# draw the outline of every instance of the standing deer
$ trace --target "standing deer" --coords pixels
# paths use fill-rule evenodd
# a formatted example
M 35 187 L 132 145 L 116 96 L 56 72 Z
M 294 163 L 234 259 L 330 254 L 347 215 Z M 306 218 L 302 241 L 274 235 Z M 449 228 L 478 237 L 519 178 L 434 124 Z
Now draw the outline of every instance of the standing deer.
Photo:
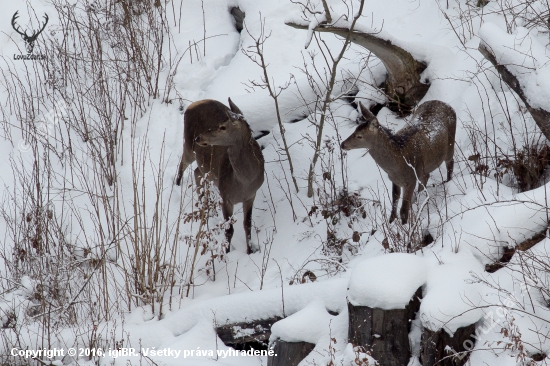
M 385 171 L 392 182 L 392 209 L 389 221 L 391 223 L 396 218 L 397 203 L 403 188 L 403 201 L 400 213 L 402 224 L 407 224 L 412 197 L 417 181 L 420 181 L 419 193 L 425 188 L 431 172 L 437 168 L 445 160 L 447 171 L 447 182 L 451 180 L 454 162 L 453 158 L 456 126 L 456 115 L 454 110 L 448 105 L 440 101 L 427 101 L 420 105 L 412 117 L 411 124 L 394 134 L 388 129 L 380 125 L 376 117 L 365 107 L 360 103 L 361 116 L 357 119 L 361 124 L 356 128 L 355 132 L 341 144 L 342 149 L 347 150 L 362 148 L 368 148 L 370 154 L 378 165 Z
M 222 200 L 222 210 L 224 219 L 228 220 L 233 214 L 234 204 L 243 202 L 244 226 L 246 237 L 247 253 L 250 254 L 259 248 L 251 248 L 251 223 L 253 204 L 256 192 L 264 182 L 264 159 L 259 145 L 252 136 L 250 128 L 238 107 L 229 99 L 230 109 L 218 101 L 212 100 L 203 100 L 192 103 L 184 113 L 184 151 L 177 175 L 176 184 L 180 186 L 184 170 L 196 159 L 198 166 L 194 171 L 195 179 L 198 186 L 202 178 L 206 176 L 218 187 Z M 231 224 L 224 234 L 229 244 L 227 251 L 229 252 L 234 229 Z

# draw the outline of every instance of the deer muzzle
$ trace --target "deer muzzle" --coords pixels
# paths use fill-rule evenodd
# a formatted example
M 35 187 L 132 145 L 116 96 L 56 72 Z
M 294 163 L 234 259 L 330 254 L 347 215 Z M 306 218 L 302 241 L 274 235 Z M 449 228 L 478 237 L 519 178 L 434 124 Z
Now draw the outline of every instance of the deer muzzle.
M 208 145 L 206 141 L 204 141 L 203 137 L 202 139 L 202 135 L 200 135 L 196 137 L 194 141 L 196 141 L 194 142 L 201 146 L 206 146 Z

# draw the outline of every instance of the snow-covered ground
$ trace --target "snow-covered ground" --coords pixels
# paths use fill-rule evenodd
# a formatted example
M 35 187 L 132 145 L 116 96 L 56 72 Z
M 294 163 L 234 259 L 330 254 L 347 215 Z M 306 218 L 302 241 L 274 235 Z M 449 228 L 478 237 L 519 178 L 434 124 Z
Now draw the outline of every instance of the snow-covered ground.
M 266 365 L 267 357 L 230 354 L 215 332 L 216 326 L 278 316 L 286 318 L 273 325 L 271 340 L 306 341 L 317 345 L 302 364 L 353 364 L 356 355 L 347 342 L 347 303 L 390 309 L 403 308 L 419 287 L 423 288 L 422 303 L 410 335 L 412 345 L 420 342 L 419 326 L 454 333 L 457 329 L 477 322 L 471 366 L 528 364 L 530 354 L 550 354 L 548 293 L 547 270 L 535 259 L 548 258 L 548 238 L 539 243 L 526 256 L 515 255 L 508 266 L 490 274 L 484 266 L 498 261 L 506 250 L 544 230 L 548 221 L 548 184 L 520 194 L 515 187 L 512 171 L 497 163 L 525 146 L 545 141 L 524 106 L 477 50 L 481 38 L 503 46 L 496 50 L 499 62 L 513 64 L 533 106 L 550 110 L 550 50 L 547 32 L 518 18 L 507 34 L 511 16 L 493 1 L 482 9 L 466 1 L 367 0 L 356 29 L 377 32 L 428 65 L 420 79 L 431 84 L 423 101 L 440 100 L 455 108 L 457 119 L 454 178 L 444 185 L 445 166 L 433 172 L 427 190 L 416 196 L 411 224 L 387 223 L 391 206 L 391 181 L 363 149 L 343 153 L 338 145 L 355 130 L 358 110 L 344 98 L 332 102 L 324 130 L 313 198 L 307 198 L 307 175 L 314 152 L 320 101 L 325 92 L 322 82 L 327 75 L 327 46 L 334 57 L 342 47 L 342 40 L 326 33 L 303 49 L 309 33 L 285 25 L 286 20 L 303 18 L 300 4 L 286 0 L 192 0 L 157 2 L 166 16 L 166 35 L 161 41 L 157 98 L 126 100 L 122 111 L 110 109 L 110 100 L 94 101 L 100 109 L 78 104 L 79 98 L 109 78 L 123 86 L 126 75 L 113 73 L 95 81 L 84 71 L 75 71 L 89 88 L 78 89 L 64 80 L 62 69 L 42 70 L 37 61 L 14 60 L 14 54 L 25 53 L 23 40 L 10 25 L 14 12 L 19 11 L 19 24 L 37 27 L 46 12 L 50 18 L 46 30 L 38 39 L 35 53 L 44 52 L 45 43 L 61 46 L 47 55 L 54 58 L 64 48 L 78 47 L 63 37 L 62 25 L 57 10 L 71 8 L 84 17 L 101 17 L 104 2 L 66 2 L 31 0 L 26 5 L 2 0 L 0 47 L 2 135 L 0 142 L 3 197 L 0 275 L 0 346 L 3 362 L 16 362 L 11 349 L 134 348 L 143 354 L 119 355 L 112 351 L 103 357 L 56 357 L 56 364 L 103 365 Z M 210 98 L 226 103 L 229 96 L 242 111 L 254 132 L 270 131 L 259 140 L 265 160 L 265 182 L 257 192 L 253 214 L 253 239 L 261 251 L 247 256 L 241 205 L 236 206 L 232 251 L 222 257 L 223 220 L 215 191 L 205 236 L 198 238 L 200 203 L 194 189 L 193 166 L 186 169 L 181 187 L 173 184 L 183 147 L 183 110 L 194 101 Z M 355 81 L 356 100 L 372 106 L 384 98 L 374 87 L 385 79 L 385 67 L 364 49 L 352 43 L 339 66 L 333 97 L 350 89 L 350 79 Z M 271 85 L 280 92 L 278 101 L 299 191 L 293 186 L 273 99 L 261 86 L 264 71 L 249 56 L 262 31 L 266 37 L 263 52 Z M 112 168 L 115 184 L 107 184 L 102 162 L 111 158 L 102 150 L 103 121 L 116 118 L 123 122 L 110 132 L 117 140 Z M 380 123 L 396 131 L 407 123 L 385 107 L 376 115 Z M 359 1 L 330 1 L 332 16 L 352 16 Z M 337 200 L 345 187 L 358 204 L 347 217 Z M 246 13 L 245 28 L 240 34 L 228 9 L 237 6 Z M 428 231 L 435 241 L 422 249 L 406 247 Z M 89 124 L 84 134 L 71 127 L 71 118 L 82 114 Z M 116 58 L 118 49 L 109 43 L 104 53 Z M 545 1 L 535 1 L 531 7 L 544 10 Z M 50 131 L 36 135 L 38 123 Z M 111 28 L 110 41 L 116 42 L 116 28 Z M 413 355 L 410 365 L 419 365 L 418 354 Z M 54 234 L 38 229 L 45 224 Z

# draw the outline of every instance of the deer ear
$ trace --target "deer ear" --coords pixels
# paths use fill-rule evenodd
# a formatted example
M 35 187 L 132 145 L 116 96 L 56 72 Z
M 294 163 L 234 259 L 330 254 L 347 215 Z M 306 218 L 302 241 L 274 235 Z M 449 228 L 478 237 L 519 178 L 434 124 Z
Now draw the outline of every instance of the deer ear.
M 376 119 L 376 116 L 366 107 L 360 102 L 359 101 L 360 110 L 363 117 L 366 121 L 373 120 L 371 119 Z
M 230 123 L 234 126 L 238 128 L 242 127 L 241 126 L 241 120 L 242 116 L 239 114 L 234 113 L 230 111 L 225 111 L 228 121 L 226 121 Z
M 244 116 L 241 110 L 234 104 L 230 98 L 228 98 L 228 100 L 231 111 L 237 114 L 243 115 Z

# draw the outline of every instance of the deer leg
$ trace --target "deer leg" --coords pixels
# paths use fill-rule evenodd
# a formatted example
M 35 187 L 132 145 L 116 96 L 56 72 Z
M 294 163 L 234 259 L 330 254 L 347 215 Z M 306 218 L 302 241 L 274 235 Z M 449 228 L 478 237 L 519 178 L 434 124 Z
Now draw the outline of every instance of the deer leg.
M 397 212 L 396 214 L 397 209 L 398 201 L 401 194 L 401 188 L 397 185 L 394 183 L 392 183 L 392 207 L 391 214 L 389 219 L 389 223 L 392 223 L 397 216 Z
M 183 175 L 183 173 L 186 167 L 184 161 L 183 156 L 180 162 L 177 173 L 176 181 L 176 185 L 180 186 Z
M 418 187 L 418 193 L 422 192 L 426 187 L 427 189 L 427 181 L 429 180 L 430 174 L 428 173 L 424 175 L 424 176 L 420 178 L 420 183 Z
M 400 217 L 403 225 L 407 223 L 409 215 L 410 208 L 414 191 L 415 185 L 413 185 L 415 184 L 404 187 L 403 198 L 403 200 L 400 212 Z
M 453 171 L 454 167 L 454 160 L 451 156 L 451 159 L 447 161 L 446 160 L 447 178 L 446 182 L 449 182 L 452 178 Z
M 234 205 L 230 202 L 226 201 L 228 200 L 223 199 L 222 206 L 222 213 L 225 221 L 229 220 L 233 214 Z M 229 253 L 231 248 L 231 241 L 234 231 L 233 225 L 231 224 L 230 224 L 228 229 L 225 230 L 225 235 L 226 239 L 228 242 L 228 246 L 226 252 L 227 253 Z
M 183 175 L 183 173 L 188 166 L 195 160 L 193 151 L 192 151 L 185 146 L 184 147 L 184 152 L 178 168 L 178 171 L 176 179 L 176 185 L 180 186 Z
M 252 216 L 253 204 L 255 197 L 243 202 L 244 226 L 245 233 L 246 237 L 247 250 L 247 254 L 251 254 L 258 251 L 259 247 L 258 249 L 252 242 L 251 238 Z

